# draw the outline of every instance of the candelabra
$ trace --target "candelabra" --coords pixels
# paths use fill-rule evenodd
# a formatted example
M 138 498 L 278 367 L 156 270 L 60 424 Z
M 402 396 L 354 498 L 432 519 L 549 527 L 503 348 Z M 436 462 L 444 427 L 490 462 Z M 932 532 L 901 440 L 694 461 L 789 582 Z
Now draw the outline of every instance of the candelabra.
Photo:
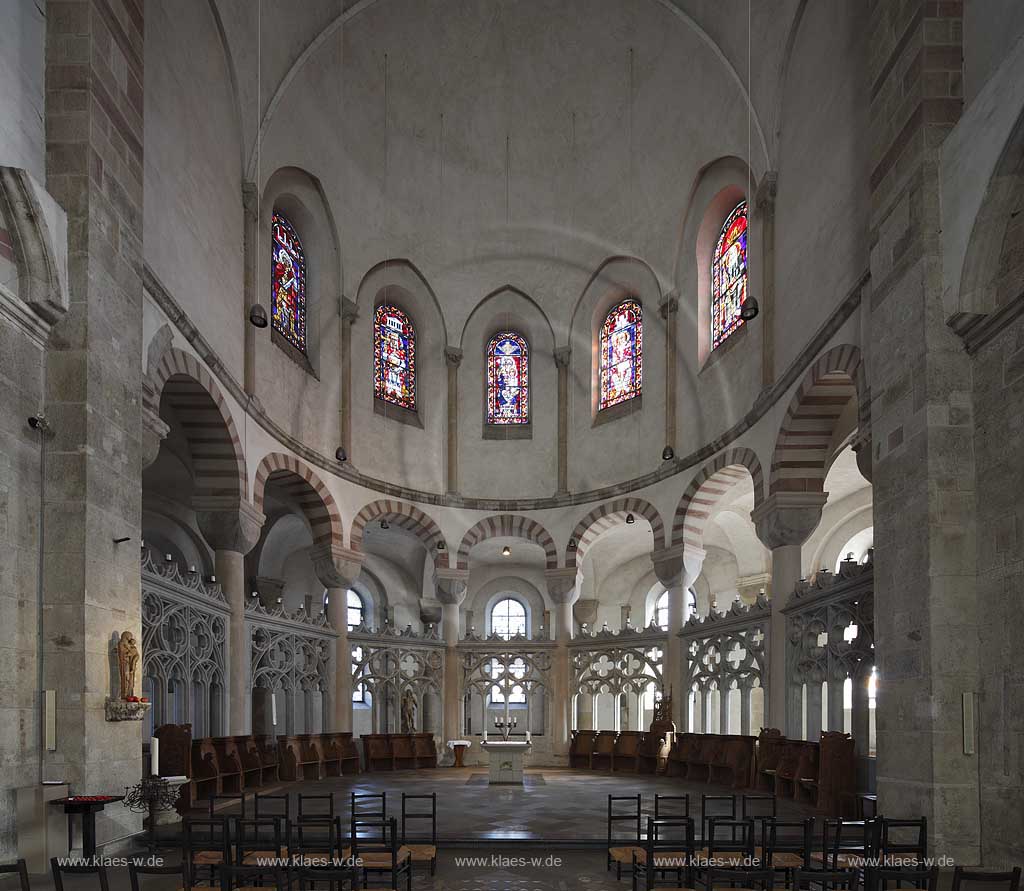
M 511 732 L 517 728 L 517 717 L 509 718 L 507 714 L 504 720 L 495 718 L 495 729 L 501 734 L 503 741 L 508 741 Z
M 180 791 L 176 786 L 172 786 L 162 777 L 150 775 L 132 787 L 126 787 L 124 805 L 134 812 L 148 812 L 148 834 L 147 847 L 150 853 L 157 851 L 156 829 L 156 816 L 158 812 L 175 810 Z

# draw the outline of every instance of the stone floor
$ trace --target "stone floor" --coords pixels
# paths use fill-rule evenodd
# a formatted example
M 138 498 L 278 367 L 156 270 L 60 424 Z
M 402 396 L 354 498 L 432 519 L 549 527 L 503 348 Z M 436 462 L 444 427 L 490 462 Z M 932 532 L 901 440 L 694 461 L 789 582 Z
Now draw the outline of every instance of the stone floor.
M 335 793 L 336 810 L 347 819 L 351 792 L 386 792 L 389 815 L 401 816 L 401 794 L 438 793 L 438 838 L 452 845 L 505 841 L 539 846 L 552 841 L 564 846 L 600 846 L 605 844 L 608 795 L 643 795 L 643 810 L 653 816 L 654 794 L 690 794 L 690 813 L 697 821 L 701 814 L 701 795 L 730 795 L 734 790 L 724 787 L 692 783 L 676 778 L 645 775 L 615 774 L 555 768 L 527 770 L 524 787 L 486 785 L 486 770 L 474 767 L 367 773 L 285 786 L 292 795 Z M 787 801 L 778 801 L 779 817 L 793 818 L 811 815 L 810 809 Z

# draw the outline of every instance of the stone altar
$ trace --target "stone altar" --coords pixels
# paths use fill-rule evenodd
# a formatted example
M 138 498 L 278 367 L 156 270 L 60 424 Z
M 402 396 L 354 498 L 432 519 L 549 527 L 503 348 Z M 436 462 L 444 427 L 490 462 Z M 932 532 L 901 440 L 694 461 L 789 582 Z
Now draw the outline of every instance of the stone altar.
M 521 741 L 489 740 L 481 743 L 481 747 L 489 754 L 489 784 L 523 784 L 523 768 L 524 758 L 532 749 L 532 743 Z

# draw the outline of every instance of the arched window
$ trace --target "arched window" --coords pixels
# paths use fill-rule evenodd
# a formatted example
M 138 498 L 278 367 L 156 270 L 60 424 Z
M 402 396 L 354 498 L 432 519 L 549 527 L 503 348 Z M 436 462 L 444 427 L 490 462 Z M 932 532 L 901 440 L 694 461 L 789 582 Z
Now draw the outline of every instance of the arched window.
M 374 390 L 376 398 L 399 407 L 415 410 L 416 404 L 415 332 L 411 321 L 403 311 L 392 305 L 382 304 L 376 309 L 374 321 Z
M 305 354 L 307 348 L 306 329 L 306 263 L 300 240 L 294 228 L 284 215 L 276 211 L 272 215 L 272 284 L 271 307 L 273 330 L 279 334 L 292 346 Z
M 747 204 L 745 200 L 739 203 L 728 216 L 723 226 L 716 245 L 712 261 L 711 280 L 711 349 L 716 348 L 738 328 L 743 324 L 740 313 L 747 291 Z
M 642 310 L 640 304 L 632 299 L 627 299 L 615 306 L 606 316 L 600 330 L 599 347 L 599 411 L 620 404 L 641 394 L 642 386 Z
M 347 590 L 347 623 L 350 630 L 363 624 L 365 616 L 365 607 L 362 599 L 358 593 L 352 589 Z
M 487 378 L 487 424 L 516 425 L 529 423 L 529 348 L 525 339 L 516 332 L 499 332 L 488 342 L 486 358 Z
M 526 608 L 517 600 L 510 598 L 505 598 L 497 602 L 492 608 L 490 619 L 491 634 L 495 633 L 506 640 L 517 635 L 527 636 Z
M 662 593 L 656 602 L 654 613 L 654 623 L 663 630 L 667 630 L 669 622 L 668 615 L 668 591 Z

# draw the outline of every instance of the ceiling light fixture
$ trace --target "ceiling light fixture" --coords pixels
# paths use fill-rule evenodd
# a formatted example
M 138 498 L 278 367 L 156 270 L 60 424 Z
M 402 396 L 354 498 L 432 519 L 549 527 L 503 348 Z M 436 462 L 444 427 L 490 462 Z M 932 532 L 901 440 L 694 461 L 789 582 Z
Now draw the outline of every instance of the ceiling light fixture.
M 502 556 L 507 557 L 511 556 L 511 548 L 507 545 L 502 548 L 501 552 Z
M 759 315 L 759 305 L 757 299 L 748 295 L 741 305 L 740 310 L 740 318 L 746 322 L 753 320 Z
M 381 529 L 385 530 L 389 529 L 389 524 L 387 520 L 386 519 L 382 519 L 379 524 Z
M 626 525 L 633 525 L 635 522 L 635 517 L 631 512 L 626 514 L 625 521 Z
M 335 457 L 338 462 L 343 463 L 347 461 L 348 459 L 347 453 L 344 447 L 339 446 L 336 450 Z
M 446 543 L 442 540 L 438 541 L 436 547 L 438 551 L 446 551 Z
M 265 308 L 261 304 L 257 303 L 250 308 L 249 316 L 249 320 L 252 325 L 258 329 L 265 329 L 269 323 L 268 316 Z
M 674 449 L 670 445 L 666 445 L 662 451 L 661 456 L 663 461 L 668 461 L 673 460 L 675 456 Z

